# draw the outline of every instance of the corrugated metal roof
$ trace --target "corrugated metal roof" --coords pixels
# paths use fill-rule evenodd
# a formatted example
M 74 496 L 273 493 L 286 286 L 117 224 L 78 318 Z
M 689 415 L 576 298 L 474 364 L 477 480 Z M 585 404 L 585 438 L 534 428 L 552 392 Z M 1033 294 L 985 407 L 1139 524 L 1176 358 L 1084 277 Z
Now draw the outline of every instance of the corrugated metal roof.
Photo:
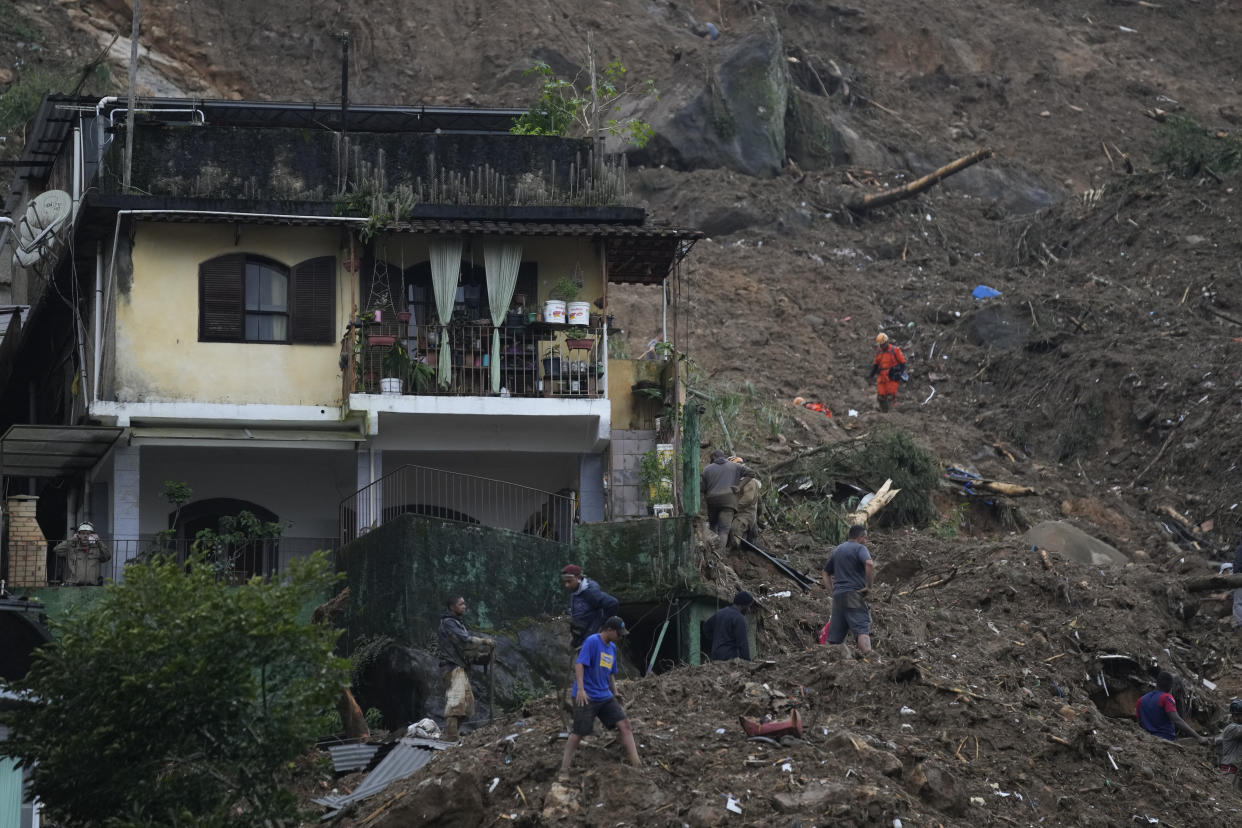
M 576 222 L 537 222 L 490 220 L 449 220 L 420 219 L 407 222 L 398 222 L 385 229 L 394 232 L 403 232 L 456 235 L 583 236 L 611 238 L 644 238 L 697 239 L 702 237 L 702 231 L 653 225 Z
M 354 744 L 333 745 L 328 748 L 333 764 L 334 772 L 339 773 L 345 773 L 360 770 L 366 767 L 380 747 L 376 744 L 358 743 Z
M 19 320 L 19 327 L 25 324 L 29 316 L 30 307 L 27 305 L 0 305 L 0 338 L 2 338 L 9 328 L 15 317 Z
M 327 796 L 313 801 L 334 810 L 325 819 L 329 818 L 348 805 L 379 793 L 391 783 L 411 776 L 431 761 L 437 749 L 448 745 L 423 739 L 402 738 L 379 764 L 372 770 L 352 793 L 345 795 Z

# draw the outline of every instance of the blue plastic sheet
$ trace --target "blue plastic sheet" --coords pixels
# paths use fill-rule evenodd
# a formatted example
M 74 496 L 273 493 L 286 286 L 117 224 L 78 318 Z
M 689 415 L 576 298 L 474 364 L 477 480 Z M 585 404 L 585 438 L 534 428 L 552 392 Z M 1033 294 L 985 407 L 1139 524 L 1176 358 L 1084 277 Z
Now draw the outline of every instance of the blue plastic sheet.
M 973 298 L 978 299 L 984 299 L 996 297 L 1001 295 L 1001 292 L 993 288 L 980 284 L 973 289 L 972 294 Z

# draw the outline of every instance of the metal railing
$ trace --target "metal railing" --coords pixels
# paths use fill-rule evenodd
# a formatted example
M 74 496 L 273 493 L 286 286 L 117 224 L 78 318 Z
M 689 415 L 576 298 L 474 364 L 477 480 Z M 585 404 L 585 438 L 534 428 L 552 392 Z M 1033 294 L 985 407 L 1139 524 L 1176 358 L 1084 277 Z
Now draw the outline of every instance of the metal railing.
M 216 557 L 221 579 L 234 583 L 243 583 L 254 575 L 266 577 L 280 574 L 291 559 L 307 556 L 318 550 L 337 551 L 339 544 L 336 538 L 282 537 L 274 540 L 256 541 L 219 551 Z M 159 554 L 171 556 L 183 564 L 191 552 L 192 541 L 185 539 L 162 539 L 153 534 L 134 538 L 101 538 L 111 553 L 110 560 L 98 564 L 98 574 L 94 579 L 98 583 L 121 579 L 125 566 L 135 561 L 146 561 Z M 74 586 L 68 555 L 56 553 L 57 541 L 48 541 L 47 546 L 47 586 Z M 85 571 L 94 577 L 95 567 L 88 565 Z
M 417 394 L 451 396 L 493 396 L 490 365 L 493 327 L 489 324 L 454 324 L 442 331 L 439 325 L 391 324 L 366 326 L 355 376 L 355 391 L 362 393 Z M 567 338 L 566 327 L 535 324 L 531 326 L 500 327 L 500 380 L 504 395 L 520 397 L 606 397 L 604 332 L 592 329 L 580 339 Z M 451 377 L 447 386 L 436 381 L 441 348 L 449 348 L 451 359 Z M 408 356 L 408 364 L 399 351 L 394 354 L 394 344 L 399 344 Z
M 510 530 L 566 543 L 571 542 L 577 515 L 576 494 L 570 489 L 555 493 L 503 481 L 433 468 L 405 465 L 342 500 L 340 507 L 340 543 L 345 543 L 402 515 L 409 514 Z

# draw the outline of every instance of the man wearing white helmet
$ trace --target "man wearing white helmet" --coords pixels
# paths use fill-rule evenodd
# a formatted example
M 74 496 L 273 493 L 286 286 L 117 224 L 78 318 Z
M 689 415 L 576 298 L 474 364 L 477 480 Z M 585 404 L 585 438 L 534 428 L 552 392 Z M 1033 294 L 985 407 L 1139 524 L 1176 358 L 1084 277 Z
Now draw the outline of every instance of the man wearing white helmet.
M 897 391 L 906 366 L 906 359 L 900 348 L 890 343 L 888 335 L 882 332 L 875 337 L 876 351 L 870 376 L 876 378 L 876 392 L 880 411 L 885 412 L 896 407 Z
M 70 585 L 98 585 L 103 583 L 101 565 L 111 559 L 111 552 L 95 531 L 91 523 L 85 522 L 80 524 L 75 534 L 58 544 L 54 550 L 55 554 L 66 561 L 67 567 L 65 582 Z

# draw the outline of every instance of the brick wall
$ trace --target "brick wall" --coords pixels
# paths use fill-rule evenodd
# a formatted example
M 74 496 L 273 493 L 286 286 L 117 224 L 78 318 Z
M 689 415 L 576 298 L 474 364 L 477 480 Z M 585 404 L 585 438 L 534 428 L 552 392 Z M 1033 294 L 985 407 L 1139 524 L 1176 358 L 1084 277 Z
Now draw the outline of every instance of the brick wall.
M 8 498 L 9 520 L 9 585 L 15 587 L 42 587 L 47 585 L 47 541 L 36 520 L 37 496 L 18 495 Z

